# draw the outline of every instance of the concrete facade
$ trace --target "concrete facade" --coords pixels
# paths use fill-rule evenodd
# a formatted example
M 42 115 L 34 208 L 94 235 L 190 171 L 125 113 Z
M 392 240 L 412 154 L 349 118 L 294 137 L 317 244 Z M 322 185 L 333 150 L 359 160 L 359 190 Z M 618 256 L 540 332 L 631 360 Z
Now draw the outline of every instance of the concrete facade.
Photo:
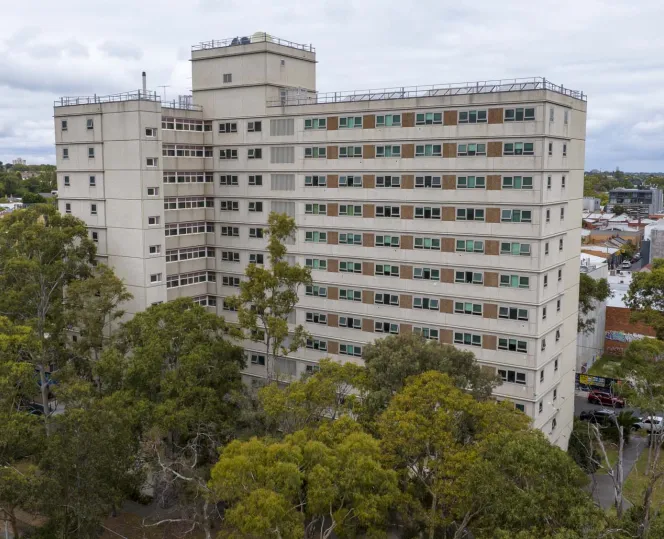
M 602 356 L 604 349 L 606 318 L 607 307 L 606 302 L 599 302 L 595 301 L 594 310 L 590 315 L 595 321 L 593 330 L 586 333 L 579 333 L 577 341 L 577 372 L 586 372 L 594 362 Z M 598 280 L 603 278 L 608 279 L 609 275 L 609 268 L 606 260 L 600 257 L 595 256 L 582 253 L 580 270 L 592 278 Z
M 656 188 L 630 189 L 620 188 L 609 191 L 609 202 L 607 206 L 612 212 L 614 205 L 622 205 L 631 216 L 642 217 L 661 213 L 664 208 L 663 190 Z
M 316 94 L 314 48 L 271 40 L 231 46 L 229 42 L 205 42 L 192 49 L 193 108 L 175 109 L 142 100 L 118 104 L 56 106 L 59 193 L 62 212 L 67 204 L 95 230 L 110 236 L 120 222 L 127 226 L 121 243 L 106 237 L 99 250 L 124 278 L 144 287 L 142 304 L 189 295 L 234 323 L 236 314 L 223 309 L 223 297 L 236 294 L 247 263 L 266 260 L 266 241 L 259 236 L 271 210 L 295 217 L 299 232 L 288 250 L 293 261 L 311 266 L 315 287 L 303 292 L 291 323 L 302 323 L 313 337 L 308 345 L 277 364 L 283 374 L 297 376 L 313 369 L 323 357 L 361 363 L 362 347 L 387 332 L 418 332 L 474 352 L 480 364 L 497 370 L 506 380 L 495 392 L 497 399 L 514 401 L 552 441 L 566 448 L 572 427 L 580 237 L 586 123 L 586 104 L 583 95 L 535 78 L 532 82 L 356 93 Z M 88 131 L 59 134 L 59 120 L 82 121 L 94 113 L 125 128 L 120 142 L 105 137 L 112 131 L 102 131 L 88 143 Z M 246 342 L 248 363 L 245 375 L 258 380 L 266 375 L 261 345 Z M 88 187 L 63 186 L 66 173 L 84 183 L 88 168 L 104 179 L 105 191 L 90 193 Z M 90 200 L 104 201 L 104 227 L 88 214 Z M 90 163 L 86 153 L 88 144 L 98 144 L 105 161 Z M 155 140 L 143 140 L 143 127 L 160 120 Z M 144 248 L 160 236 L 161 254 L 152 258 Z M 153 272 L 162 272 L 167 284 L 151 285 L 146 281 Z M 161 215 L 162 228 L 147 226 L 146 215 Z M 147 156 L 159 155 L 158 167 L 144 168 Z M 146 194 L 147 185 L 161 187 L 155 199 Z M 66 163 L 61 154 L 66 146 L 71 153 Z M 114 173 L 120 169 L 131 170 L 131 177 Z

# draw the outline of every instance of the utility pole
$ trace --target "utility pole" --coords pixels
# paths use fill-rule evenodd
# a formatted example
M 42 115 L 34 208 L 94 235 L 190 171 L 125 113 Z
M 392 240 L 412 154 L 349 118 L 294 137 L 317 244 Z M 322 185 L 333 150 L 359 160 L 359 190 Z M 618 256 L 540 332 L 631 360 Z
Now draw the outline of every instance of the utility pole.
M 163 97 L 162 95 L 163 101 L 166 101 L 166 88 L 170 87 L 170 85 L 161 85 L 156 87 L 164 89 L 163 90 Z

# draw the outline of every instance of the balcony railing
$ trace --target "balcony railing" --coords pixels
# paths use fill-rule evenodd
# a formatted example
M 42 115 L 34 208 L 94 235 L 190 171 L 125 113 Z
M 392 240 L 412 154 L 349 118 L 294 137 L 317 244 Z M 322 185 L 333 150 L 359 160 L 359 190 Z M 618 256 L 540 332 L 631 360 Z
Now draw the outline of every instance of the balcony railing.
M 152 91 L 136 90 L 117 94 L 105 95 L 101 96 L 97 95 L 89 96 L 68 96 L 60 98 L 54 102 L 54 107 L 93 104 L 117 102 L 139 100 L 156 101 L 160 101 L 160 97 L 156 92 Z
M 339 92 L 317 93 L 300 90 L 296 88 L 287 89 L 279 99 L 268 100 L 267 106 L 285 106 L 380 100 L 465 95 L 536 90 L 548 90 L 581 100 L 586 101 L 588 96 L 581 91 L 568 89 L 561 85 L 557 85 L 543 78 L 532 78 L 456 83 L 425 86 L 417 86 L 380 89 L 344 91 Z
M 213 40 L 202 42 L 192 46 L 193 51 L 219 48 L 233 46 L 246 45 L 263 42 L 268 42 L 308 52 L 315 52 L 315 48 L 310 44 L 301 44 L 279 38 L 263 32 L 257 32 L 250 36 L 235 37 L 219 40 Z

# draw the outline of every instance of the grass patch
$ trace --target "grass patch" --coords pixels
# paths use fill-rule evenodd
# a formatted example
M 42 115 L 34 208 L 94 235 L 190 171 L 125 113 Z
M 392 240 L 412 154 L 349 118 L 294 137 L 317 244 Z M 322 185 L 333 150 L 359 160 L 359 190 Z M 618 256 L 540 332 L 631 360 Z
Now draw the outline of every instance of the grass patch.
M 635 505 L 640 505 L 649 479 L 645 474 L 648 461 L 648 448 L 646 447 L 641 454 L 634 467 L 624 483 L 623 496 Z M 653 507 L 661 507 L 664 503 L 664 485 L 660 479 L 656 485 L 653 492 Z M 659 470 L 664 470 L 664 462 L 660 456 Z
M 599 376 L 611 378 L 619 378 L 618 373 L 622 358 L 605 354 L 590 367 L 587 374 L 594 376 Z

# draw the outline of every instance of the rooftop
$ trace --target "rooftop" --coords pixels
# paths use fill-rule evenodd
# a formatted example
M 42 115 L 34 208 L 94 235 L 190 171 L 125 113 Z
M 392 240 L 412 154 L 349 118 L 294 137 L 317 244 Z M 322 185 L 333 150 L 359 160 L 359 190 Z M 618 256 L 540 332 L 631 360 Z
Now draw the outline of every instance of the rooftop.
M 315 48 L 310 44 L 301 44 L 293 42 L 273 36 L 264 32 L 257 32 L 249 36 L 235 37 L 218 40 L 213 40 L 202 42 L 192 46 L 192 51 L 204 50 L 243 45 L 248 45 L 253 43 L 268 42 L 300 50 L 311 52 L 315 52 Z
M 606 303 L 608 307 L 618 307 L 625 308 L 624 298 L 628 292 L 632 279 L 632 272 L 617 270 L 615 275 L 609 275 L 608 280 L 610 289 L 612 292 L 612 296 L 608 298 Z
M 301 92 L 294 88 L 279 99 L 268 101 L 268 106 L 282 106 L 305 105 L 345 102 L 366 101 L 448 96 L 536 90 L 548 90 L 581 100 L 586 101 L 588 96 L 581 91 L 568 89 L 561 85 L 557 85 L 541 77 L 442 84 L 425 86 L 417 86 L 380 89 L 358 90 L 322 93 L 308 92 Z
M 139 100 L 156 101 L 162 100 L 156 92 L 152 91 L 135 90 L 127 92 L 107 95 L 79 96 L 67 96 L 61 97 L 54 102 L 54 107 L 104 103 Z

